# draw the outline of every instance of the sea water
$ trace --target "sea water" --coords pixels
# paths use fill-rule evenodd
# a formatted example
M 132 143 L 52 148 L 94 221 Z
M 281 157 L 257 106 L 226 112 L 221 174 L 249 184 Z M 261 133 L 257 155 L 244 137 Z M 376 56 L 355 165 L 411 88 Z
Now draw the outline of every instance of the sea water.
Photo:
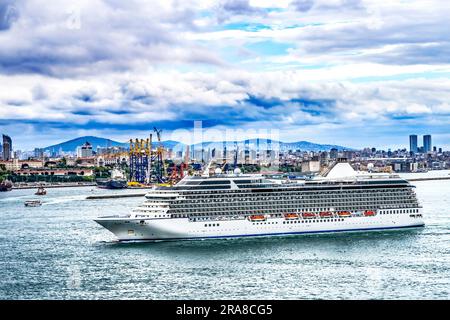
M 129 198 L 86 200 L 87 195 L 111 192 L 90 187 L 47 189 L 47 196 L 34 197 L 35 190 L 15 190 L 0 194 L 0 299 L 449 299 L 450 290 L 450 180 L 413 182 L 424 213 L 426 227 L 410 230 L 369 232 L 258 238 L 147 243 L 117 243 L 113 234 L 92 221 L 96 216 L 126 213 L 141 202 L 143 198 Z M 24 207 L 24 201 L 38 198 L 45 203 L 39 207 Z M 114 192 L 133 192 L 127 190 Z

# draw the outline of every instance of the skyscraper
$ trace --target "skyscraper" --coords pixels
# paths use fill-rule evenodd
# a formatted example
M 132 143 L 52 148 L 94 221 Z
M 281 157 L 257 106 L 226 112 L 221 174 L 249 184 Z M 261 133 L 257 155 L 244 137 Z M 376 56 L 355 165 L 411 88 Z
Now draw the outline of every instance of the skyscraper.
M 5 160 L 7 161 L 12 159 L 12 141 L 10 137 L 6 135 L 3 135 L 3 160 Z
M 86 142 L 84 145 L 77 147 L 77 158 L 82 158 L 91 157 L 93 154 L 92 150 L 92 146 L 90 143 L 86 141 Z
M 423 138 L 424 153 L 431 152 L 432 144 L 431 135 L 424 135 Z
M 410 152 L 417 153 L 418 151 L 417 145 L 418 141 L 418 139 L 417 135 L 410 135 L 409 138 L 410 148 Z

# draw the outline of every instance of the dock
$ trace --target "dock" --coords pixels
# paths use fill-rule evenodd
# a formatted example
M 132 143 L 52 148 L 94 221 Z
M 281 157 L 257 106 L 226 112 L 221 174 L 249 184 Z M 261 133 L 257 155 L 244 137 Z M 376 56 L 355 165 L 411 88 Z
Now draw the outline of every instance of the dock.
M 71 183 L 51 184 L 42 184 L 43 188 L 57 188 L 76 187 L 82 187 L 97 186 L 97 184 L 95 183 L 91 183 L 87 182 L 89 183 Z M 41 184 L 36 184 L 30 185 L 32 184 L 28 185 L 13 185 L 12 189 L 18 189 L 16 190 L 25 189 L 33 189 L 40 188 Z
M 136 197 L 144 197 L 146 193 L 131 193 L 125 194 L 127 193 L 123 194 L 109 194 L 97 195 L 87 196 L 86 199 L 88 200 L 107 199 L 119 198 Z
M 445 176 L 447 177 L 429 177 L 419 178 L 415 178 L 407 179 L 407 180 L 412 182 L 415 181 L 423 181 L 440 180 L 450 180 L 450 176 Z

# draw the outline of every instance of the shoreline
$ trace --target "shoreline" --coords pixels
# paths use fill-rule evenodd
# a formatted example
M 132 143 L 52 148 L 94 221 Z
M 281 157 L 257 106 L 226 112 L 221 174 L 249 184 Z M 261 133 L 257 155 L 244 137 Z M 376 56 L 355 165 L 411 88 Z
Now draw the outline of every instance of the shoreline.
M 95 186 L 98 184 L 94 183 L 85 183 L 81 184 L 43 184 L 42 186 L 45 188 L 57 188 L 76 187 L 84 187 Z M 34 185 L 18 186 L 13 186 L 12 189 L 14 190 L 29 189 L 33 189 L 38 188 L 41 186 L 38 184 Z
M 66 184 L 44 184 L 43 187 L 46 188 L 58 188 L 81 187 L 97 187 L 97 183 L 84 183 L 80 184 L 78 183 L 70 184 L 64 183 Z M 110 194 L 90 196 L 86 199 L 118 198 L 121 197 L 133 197 L 142 196 L 146 194 L 138 193 L 140 194 Z M 401 177 L 410 182 L 425 181 L 429 181 L 450 180 L 450 174 L 449 176 L 433 177 L 423 177 L 409 178 Z M 37 184 L 35 185 L 17 186 L 13 186 L 11 190 L 15 190 L 36 189 L 41 185 Z M 119 189 L 115 191 L 126 190 L 144 190 L 153 188 L 153 186 L 146 187 L 130 187 L 123 189 Z
M 405 180 L 412 181 L 422 181 L 439 180 L 450 180 L 450 176 L 446 177 L 433 177 L 417 178 L 413 178 L 407 179 Z
M 86 183 L 84 184 L 62 184 L 54 185 L 56 184 L 50 185 L 41 185 L 45 188 L 58 188 L 79 187 L 97 187 L 97 183 Z M 40 185 L 39 185 L 29 185 L 25 186 L 14 186 L 13 185 L 12 190 L 35 189 L 40 187 Z M 115 189 L 118 190 L 135 190 L 146 189 L 150 189 L 154 186 L 149 186 L 147 187 L 130 187 L 122 189 Z

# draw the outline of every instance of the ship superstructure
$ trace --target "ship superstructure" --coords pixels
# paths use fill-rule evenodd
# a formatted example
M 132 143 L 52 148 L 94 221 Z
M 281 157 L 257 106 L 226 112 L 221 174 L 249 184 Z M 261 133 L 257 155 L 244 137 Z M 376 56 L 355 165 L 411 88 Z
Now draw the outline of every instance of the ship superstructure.
M 101 217 L 95 220 L 116 235 L 119 240 L 169 240 L 287 235 L 309 233 L 379 230 L 418 227 L 424 225 L 421 209 L 414 191 L 414 187 L 407 181 L 395 175 L 360 173 L 355 172 L 348 163 L 338 163 L 325 177 L 309 180 L 293 181 L 277 179 L 269 179 L 261 175 L 217 174 L 211 177 L 197 176 L 186 177 L 173 187 L 157 187 L 147 194 L 143 203 L 129 214 Z

